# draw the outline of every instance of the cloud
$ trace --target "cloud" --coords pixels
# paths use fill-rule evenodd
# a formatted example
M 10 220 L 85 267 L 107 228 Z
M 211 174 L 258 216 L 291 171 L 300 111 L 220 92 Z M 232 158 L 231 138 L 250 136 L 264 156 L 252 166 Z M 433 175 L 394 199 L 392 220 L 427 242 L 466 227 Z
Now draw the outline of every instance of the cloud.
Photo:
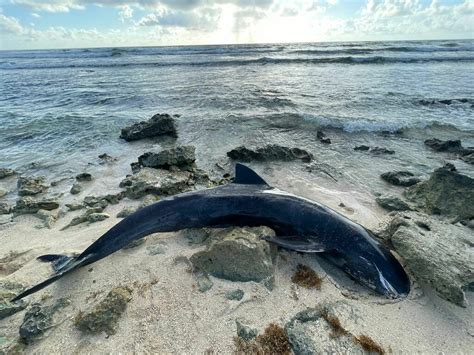
M 200 31 L 209 31 L 215 28 L 216 25 L 220 16 L 220 12 L 218 9 L 210 8 L 205 8 L 198 12 L 189 11 L 173 10 L 163 9 L 158 12 L 149 14 L 141 18 L 137 23 L 138 26 L 151 26 L 174 27 L 178 27 L 197 30 Z
M 120 10 L 118 14 L 119 15 L 119 19 L 123 22 L 126 22 L 124 21 L 133 17 L 133 9 L 128 5 L 124 5 L 120 7 Z
M 16 18 L 7 16 L 1 13 L 0 14 L 0 31 L 1 33 L 18 35 L 23 34 L 24 30 L 22 26 L 18 20 Z
M 37 13 L 31 13 L 31 16 L 37 18 L 42 18 L 40 17 L 42 16 Z

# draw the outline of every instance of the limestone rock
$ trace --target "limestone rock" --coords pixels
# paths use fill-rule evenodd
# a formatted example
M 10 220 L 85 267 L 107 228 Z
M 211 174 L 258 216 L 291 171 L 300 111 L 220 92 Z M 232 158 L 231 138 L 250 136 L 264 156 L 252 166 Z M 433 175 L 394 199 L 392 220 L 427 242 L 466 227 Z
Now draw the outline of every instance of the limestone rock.
M 0 187 L 0 198 L 1 198 L 8 194 L 9 191 L 4 188 Z
M 12 206 L 7 203 L 3 202 L 0 202 L 0 215 L 6 214 L 10 214 L 12 211 Z
M 402 200 L 398 197 L 389 195 L 384 195 L 386 196 L 381 196 L 376 198 L 376 201 L 380 206 L 388 211 L 407 211 L 411 210 L 411 208 L 406 202 Z
M 237 331 L 237 335 L 241 338 L 246 341 L 249 341 L 255 338 L 258 334 L 258 330 L 254 327 L 251 326 L 244 321 L 240 319 L 236 320 Z
M 134 207 L 125 207 L 115 216 L 118 218 L 123 218 L 127 217 L 132 214 L 138 210 L 138 208 Z
M 396 152 L 392 150 L 384 147 L 374 147 L 370 149 L 370 151 L 372 154 L 379 155 L 386 154 L 391 155 L 395 153 Z
M 419 178 L 415 177 L 416 176 L 412 173 L 408 171 L 392 171 L 381 174 L 381 178 L 385 181 L 393 185 L 398 186 L 403 186 L 405 187 L 414 185 L 421 181 Z
M 438 152 L 459 152 L 463 150 L 465 148 L 463 148 L 460 140 L 449 140 L 443 141 L 435 138 L 431 138 L 424 141 L 424 144 L 431 148 L 432 149 Z
M 120 183 L 120 187 L 125 188 L 125 195 L 130 198 L 137 199 L 145 196 L 149 194 L 162 195 L 173 195 L 190 190 L 191 187 L 194 183 L 191 172 L 181 171 L 172 172 L 164 170 L 148 168 L 144 168 L 136 174 L 127 177 Z
M 231 290 L 227 291 L 225 297 L 229 300 L 233 300 L 240 301 L 244 296 L 244 291 L 240 289 L 233 289 L 235 290 Z
M 58 310 L 69 305 L 70 301 L 66 299 L 61 299 L 50 306 L 45 306 L 38 303 L 33 304 L 28 310 L 25 315 L 19 331 L 22 341 L 29 344 L 43 337 L 45 333 L 55 325 L 53 317 Z
M 22 310 L 27 307 L 27 302 L 23 299 L 13 303 L 10 302 L 11 299 L 24 290 L 23 285 L 16 283 L 4 280 L 0 280 L 0 320 L 10 316 Z
M 43 225 L 39 227 L 41 227 L 51 229 L 56 222 L 59 216 L 59 214 L 57 210 L 53 211 L 43 210 L 42 209 L 37 212 L 37 217 L 41 219 L 43 221 Z
M 92 175 L 89 173 L 81 173 L 76 176 L 76 180 L 80 182 L 92 181 Z
M 190 259 L 194 267 L 205 272 L 217 277 L 234 281 L 254 281 L 258 282 L 266 280 L 273 277 L 274 270 L 273 259 L 275 255 L 275 248 L 261 238 L 263 236 L 274 236 L 274 231 L 266 227 L 250 228 L 227 228 L 216 232 L 211 236 L 207 250 L 196 253 Z
M 259 161 L 289 161 L 301 159 L 304 162 L 309 162 L 313 159 L 313 155 L 308 151 L 298 148 L 290 148 L 273 144 L 272 145 L 268 145 L 254 149 L 250 149 L 244 146 L 238 147 L 228 152 L 227 156 L 232 159 L 244 162 Z
M 213 287 L 214 284 L 207 274 L 203 272 L 199 271 L 194 273 L 199 291 L 201 292 L 205 292 L 209 290 Z
M 138 162 L 141 166 L 148 167 L 157 168 L 168 169 L 173 166 L 181 168 L 184 167 L 190 167 L 194 163 L 196 159 L 195 154 L 195 146 L 180 146 L 178 147 L 164 150 L 157 153 L 151 152 L 145 153 L 138 158 Z
M 16 174 L 16 173 L 13 169 L 5 168 L 0 168 L 0 179 L 4 179 L 5 178 Z
M 168 135 L 173 137 L 177 137 L 177 131 L 174 118 L 167 114 L 157 114 L 147 121 L 143 121 L 134 124 L 128 127 L 122 128 L 120 137 L 127 141 L 131 141 L 136 140 L 163 135 Z
M 42 176 L 38 177 L 20 177 L 17 183 L 18 191 L 18 195 L 23 196 L 29 196 L 38 194 L 47 191 L 48 187 L 45 183 L 45 177 Z
M 419 213 L 411 212 L 399 212 L 381 232 L 381 236 L 391 241 L 397 252 L 404 260 L 414 275 L 416 279 L 431 285 L 441 297 L 458 305 L 465 306 L 466 302 L 464 291 L 468 286 L 474 282 L 474 260 L 472 248 L 474 244 L 474 236 L 469 228 L 443 222 Z
M 43 210 L 53 210 L 59 208 L 59 203 L 58 199 L 54 198 L 40 198 L 36 199 L 30 196 L 26 196 L 20 198 L 17 202 L 14 208 L 14 212 L 18 214 L 22 214 L 35 213 L 42 209 Z
M 430 214 L 439 214 L 454 217 L 458 220 L 470 219 L 474 218 L 474 179 L 462 174 L 458 173 L 452 165 L 447 165 L 438 169 L 433 172 L 428 180 L 409 188 L 405 192 L 405 196 L 419 207 L 423 209 Z
M 131 290 L 126 287 L 116 287 L 109 292 L 107 296 L 87 313 L 81 312 L 76 316 L 74 322 L 76 327 L 83 332 L 96 333 L 100 333 L 104 332 L 109 335 L 115 334 L 118 326 L 119 319 L 126 309 L 127 304 L 132 299 Z
M 75 183 L 71 188 L 70 193 L 74 195 L 81 193 L 83 188 L 81 184 L 77 183 Z
M 353 148 L 356 151 L 367 151 L 371 148 L 369 146 L 365 145 L 359 145 L 361 146 L 357 146 Z
M 105 213 L 92 213 L 87 216 L 87 221 L 90 223 L 94 223 L 102 221 L 109 218 L 111 217 L 107 214 Z

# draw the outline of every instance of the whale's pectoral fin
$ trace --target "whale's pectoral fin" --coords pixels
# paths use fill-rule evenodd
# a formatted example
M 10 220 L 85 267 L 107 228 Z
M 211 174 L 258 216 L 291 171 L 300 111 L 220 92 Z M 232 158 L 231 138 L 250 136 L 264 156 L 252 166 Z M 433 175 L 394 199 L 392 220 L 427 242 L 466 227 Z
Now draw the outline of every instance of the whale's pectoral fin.
M 42 255 L 38 257 L 37 256 L 37 260 L 44 262 L 50 262 L 55 273 L 57 273 L 66 265 L 74 259 L 76 257 L 59 254 L 45 254 L 47 255 Z
M 301 236 L 264 236 L 263 239 L 271 243 L 273 243 L 285 249 L 308 253 L 318 253 L 327 251 L 326 247 L 323 244 L 316 241 L 311 237 Z
M 258 185 L 269 186 L 256 172 L 244 165 L 239 163 L 237 163 L 235 167 L 235 176 L 234 181 L 233 183 L 237 184 Z

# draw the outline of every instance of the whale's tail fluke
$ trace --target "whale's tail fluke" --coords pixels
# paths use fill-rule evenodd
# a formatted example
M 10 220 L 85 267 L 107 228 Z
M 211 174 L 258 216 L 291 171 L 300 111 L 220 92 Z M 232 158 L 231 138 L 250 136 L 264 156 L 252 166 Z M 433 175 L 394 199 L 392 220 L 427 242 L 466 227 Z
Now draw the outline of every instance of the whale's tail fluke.
M 80 258 L 76 256 L 70 256 L 58 254 L 48 254 L 37 257 L 38 260 L 44 262 L 50 262 L 55 273 L 52 276 L 36 285 L 24 291 L 11 300 L 10 302 L 15 302 L 44 288 L 62 277 L 66 274 L 74 270 L 83 265 L 87 262 L 89 258 Z

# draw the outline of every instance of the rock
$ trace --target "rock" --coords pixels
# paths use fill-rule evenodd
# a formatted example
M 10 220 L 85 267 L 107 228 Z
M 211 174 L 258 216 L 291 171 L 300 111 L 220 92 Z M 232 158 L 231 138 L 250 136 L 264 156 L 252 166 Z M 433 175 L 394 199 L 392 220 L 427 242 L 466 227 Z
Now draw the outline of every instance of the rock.
M 359 145 L 361 146 L 357 146 L 353 148 L 354 150 L 359 151 L 367 151 L 371 148 L 369 146 L 363 145 Z
M 181 235 L 188 240 L 188 244 L 191 245 L 198 245 L 203 243 L 206 241 L 210 234 L 209 230 L 205 228 L 198 228 L 196 229 L 189 229 L 181 231 Z
M 50 306 L 44 306 L 38 303 L 33 304 L 26 313 L 22 324 L 21 324 L 19 333 L 21 338 L 24 343 L 29 344 L 42 338 L 45 333 L 55 325 L 53 317 L 58 310 L 69 305 L 70 301 L 66 299 L 59 299 L 57 302 Z
M 330 144 L 331 144 L 331 139 L 327 137 L 325 133 L 322 131 L 317 131 L 317 138 L 321 143 Z
M 27 302 L 23 299 L 18 301 L 14 303 L 11 303 L 10 300 L 24 290 L 23 285 L 13 282 L 4 280 L 0 280 L 0 320 L 8 317 L 26 308 Z
M 254 281 L 259 282 L 273 277 L 274 270 L 273 259 L 275 255 L 275 248 L 261 238 L 263 236 L 274 236 L 274 231 L 266 227 L 249 228 L 246 227 L 242 228 L 228 228 L 217 231 L 211 235 L 208 247 L 205 251 L 201 251 L 193 255 L 190 259 L 194 267 L 205 272 L 217 277 L 234 281 Z
M 440 152 L 459 152 L 463 150 L 465 148 L 463 148 L 460 140 L 449 140 L 443 141 L 435 138 L 431 138 L 424 141 L 425 146 L 426 145 L 435 151 Z
M 53 210 L 59 208 L 59 203 L 58 199 L 54 198 L 42 198 L 36 199 L 30 196 L 26 196 L 20 198 L 17 202 L 14 208 L 14 212 L 18 214 L 36 213 L 40 210 Z
M 460 306 L 466 306 L 466 299 L 464 291 L 468 286 L 474 282 L 474 261 L 471 250 L 474 243 L 474 235 L 467 227 L 454 225 L 434 219 L 422 214 L 414 212 L 399 212 L 382 231 L 379 235 L 390 240 L 398 254 L 402 257 L 417 280 L 430 284 L 441 297 Z
M 96 222 L 99 221 L 94 219 L 99 219 L 104 218 L 101 220 L 108 218 L 108 217 L 101 216 L 97 216 L 89 217 L 92 215 L 101 215 L 103 210 L 103 208 L 99 206 L 99 207 L 92 208 L 88 208 L 82 215 L 74 217 L 68 225 L 64 226 L 61 230 L 64 230 L 70 227 L 83 223 L 87 222 L 94 223 L 93 221 L 95 220 Z M 107 216 L 109 215 L 105 214 L 103 214 Z
M 405 202 L 398 197 L 394 196 L 387 195 L 385 196 L 381 196 L 376 198 L 376 201 L 380 206 L 388 211 L 407 211 L 411 210 L 411 207 Z
M 305 150 L 297 148 L 290 148 L 272 144 L 274 145 L 267 145 L 253 150 L 243 146 L 238 147 L 228 152 L 227 155 L 231 159 L 245 162 L 258 161 L 290 161 L 299 159 L 305 162 L 310 162 L 313 158 L 312 154 Z
M 128 127 L 122 128 L 120 138 L 130 141 L 136 140 L 163 135 L 169 135 L 167 136 L 177 137 L 177 131 L 174 119 L 170 115 L 166 114 L 157 114 L 147 121 L 143 121 L 134 124 Z
M 22 196 L 26 196 L 35 195 L 47 191 L 48 187 L 45 183 L 45 177 L 42 176 L 38 177 L 20 177 L 17 183 L 18 191 L 18 195 Z
M 98 157 L 101 161 L 100 165 L 101 164 L 104 164 L 109 163 L 107 164 L 113 163 L 117 161 L 117 158 L 115 158 L 111 156 L 106 153 L 104 153 L 98 156 Z
M 104 208 L 109 204 L 118 204 L 123 197 L 122 193 L 118 193 L 116 194 L 109 194 L 101 196 L 86 196 L 84 199 L 84 203 L 86 206 L 93 207 L 97 207 L 101 206 Z
M 78 194 L 83 191 L 81 190 L 83 189 L 81 184 L 77 183 L 74 183 L 70 191 L 71 194 L 76 195 L 74 194 Z
M 86 207 L 82 204 L 78 203 L 71 203 L 73 204 L 68 204 L 64 205 L 71 211 L 74 211 L 79 210 L 84 208 Z
M 246 341 L 249 341 L 253 339 L 258 335 L 258 331 L 256 328 L 249 325 L 244 321 L 239 319 L 236 320 L 237 331 L 237 335 L 241 338 Z
M 168 169 L 173 166 L 180 168 L 189 168 L 195 161 L 195 146 L 180 146 L 176 148 L 167 149 L 157 153 L 151 152 L 145 153 L 138 158 L 138 163 L 142 166 L 155 168 Z
M 430 214 L 439 214 L 454 217 L 458 220 L 470 219 L 474 218 L 474 179 L 456 172 L 452 163 L 441 168 L 436 169 L 431 175 L 429 179 L 409 188 L 405 192 L 405 196 L 410 200 L 417 204 L 418 207 L 423 209 Z
M 414 185 L 421 181 L 420 179 L 414 176 L 414 174 L 408 171 L 392 171 L 381 174 L 381 178 L 385 181 L 393 185 L 398 186 L 402 186 L 406 187 Z
M 143 208 L 155 203 L 161 199 L 158 196 L 154 195 L 146 195 L 143 199 L 143 200 L 140 207 Z
M 170 172 L 165 170 L 148 168 L 144 168 L 136 174 L 127 177 L 120 183 L 120 187 L 125 188 L 125 196 L 133 199 L 137 199 L 149 194 L 164 195 L 172 195 L 187 191 L 189 191 L 194 183 L 191 173 L 184 171 Z
M 16 173 L 13 169 L 5 168 L 0 168 L 0 179 L 4 179 L 5 178 L 16 174 Z
M 244 291 L 240 289 L 236 289 L 234 290 L 230 290 L 226 292 L 225 297 L 229 300 L 233 300 L 240 301 L 243 297 L 244 295 Z
M 324 138 L 320 139 L 320 142 L 326 144 L 330 144 L 332 143 L 331 139 L 326 137 L 327 138 Z
M 354 340 L 354 336 L 343 328 L 340 324 L 338 318 L 330 315 L 326 309 L 322 307 L 320 308 L 309 308 L 302 311 L 295 315 L 285 326 L 285 332 L 287 335 L 292 349 L 295 354 L 320 354 L 324 353 L 339 354 L 347 354 L 352 353 L 361 354 L 365 353 L 360 345 Z
M 0 215 L 6 214 L 10 214 L 12 211 L 12 206 L 7 203 L 3 202 L 0 202 Z
M 147 247 L 147 248 L 149 255 L 154 255 L 165 254 L 166 250 L 166 243 L 162 242 L 159 242 L 155 244 Z
M 212 281 L 206 273 L 200 271 L 196 272 L 195 271 L 195 276 L 198 288 L 199 291 L 204 293 L 205 292 L 211 289 L 214 285 Z
M 81 173 L 76 176 L 76 180 L 80 182 L 92 181 L 92 175 L 89 173 Z
M 1 187 L 0 188 L 0 198 L 1 198 L 8 194 L 9 191 Z
M 53 211 L 43 210 L 42 209 L 37 212 L 37 217 L 41 219 L 43 221 L 43 225 L 39 227 L 51 229 L 52 227 L 56 222 L 58 218 L 59 214 L 57 210 Z
M 126 287 L 116 287 L 109 292 L 107 296 L 87 313 L 81 312 L 75 317 L 74 323 L 77 328 L 83 332 L 96 333 L 100 333 L 104 332 L 108 335 L 112 335 L 116 333 L 119 319 L 126 309 L 127 304 L 132 299 L 131 290 Z
M 139 209 L 135 207 L 125 207 L 115 216 L 118 218 L 123 218 L 127 217 L 132 214 L 136 212 Z
M 90 223 L 94 223 L 102 221 L 111 217 L 108 214 L 104 213 L 92 213 L 87 216 L 87 221 Z
M 474 153 L 469 153 L 471 154 L 468 154 L 461 156 L 461 160 L 462 160 L 467 163 L 472 164 L 474 164 Z
M 374 147 L 370 149 L 370 152 L 376 155 L 388 154 L 391 155 L 395 153 L 395 151 L 388 149 L 384 147 Z

